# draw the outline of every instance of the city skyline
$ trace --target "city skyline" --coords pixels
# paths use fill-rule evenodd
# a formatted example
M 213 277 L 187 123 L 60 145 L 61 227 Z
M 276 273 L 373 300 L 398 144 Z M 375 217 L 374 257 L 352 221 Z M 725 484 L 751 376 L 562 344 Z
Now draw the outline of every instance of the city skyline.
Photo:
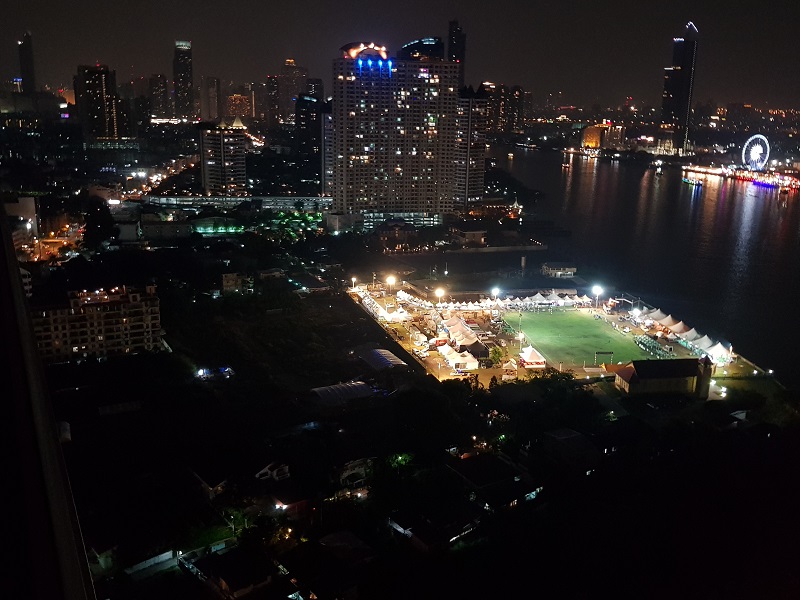
M 206 75 L 234 81 L 263 81 L 267 75 L 278 74 L 285 58 L 291 58 L 329 85 L 332 61 L 342 44 L 361 40 L 381 42 L 394 54 L 403 44 L 420 37 L 437 36 L 447 40 L 449 21 L 457 20 L 466 35 L 466 83 L 474 86 L 484 80 L 522 86 L 540 98 L 558 91 L 566 104 L 615 106 L 631 95 L 635 105 L 660 106 L 662 68 L 669 63 L 671 38 L 689 21 L 696 23 L 703 40 L 703 54 L 698 60 L 695 102 L 715 101 L 719 104 L 745 102 L 760 106 L 791 108 L 800 106 L 800 81 L 787 76 L 784 64 L 791 52 L 792 25 L 800 15 L 800 7 L 790 4 L 754 15 L 732 12 L 722 13 L 686 2 L 671 3 L 668 11 L 657 12 L 640 3 L 618 2 L 611 6 L 578 1 L 565 9 L 562 5 L 533 6 L 523 2 L 508 2 L 505 11 L 492 11 L 477 2 L 462 2 L 456 10 L 439 3 L 406 2 L 401 12 L 374 14 L 354 6 L 332 5 L 309 1 L 273 8 L 254 4 L 230 13 L 230 18 L 219 18 L 208 2 L 196 2 L 190 12 L 177 6 L 141 7 L 134 16 L 124 7 L 83 0 L 74 5 L 74 14 L 98 15 L 119 26 L 97 29 L 90 17 L 72 22 L 86 24 L 65 28 L 59 16 L 35 2 L 14 6 L 0 27 L 0 75 L 6 80 L 19 75 L 18 53 L 13 48 L 27 30 L 33 36 L 38 85 L 68 85 L 79 64 L 104 63 L 117 72 L 118 81 L 155 74 L 171 75 L 172 51 L 176 40 L 192 40 L 195 80 Z

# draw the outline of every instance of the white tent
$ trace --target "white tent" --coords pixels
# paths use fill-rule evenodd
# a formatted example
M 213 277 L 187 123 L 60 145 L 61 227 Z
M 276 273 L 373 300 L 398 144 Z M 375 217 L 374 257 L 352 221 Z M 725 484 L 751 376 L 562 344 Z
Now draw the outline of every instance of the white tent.
M 656 309 L 648 307 L 646 307 L 640 310 L 640 316 L 644 316 L 649 314 L 649 313 L 654 311 L 658 309 Z
M 479 368 L 479 362 L 473 355 L 466 351 L 461 353 L 455 353 L 448 358 L 448 362 L 454 367 L 466 370 L 475 370 Z
M 594 300 L 585 294 L 581 297 L 581 301 L 585 303 L 590 303 Z
M 540 293 L 538 291 L 531 299 L 531 300 L 534 304 L 546 302 L 546 298 Z
M 446 357 L 450 354 L 455 352 L 455 350 L 450 346 L 446 344 L 439 346 L 437 348 L 439 352 L 442 356 Z
M 672 332 L 676 334 L 680 334 L 688 331 L 691 329 L 682 321 L 668 327 Z
M 648 319 L 650 319 L 654 321 L 659 321 L 664 318 L 668 316 L 659 309 L 656 309 L 646 315 Z
M 670 315 L 668 315 L 661 319 L 653 319 L 655 320 L 660 324 L 665 327 L 669 327 L 677 323 L 678 321 Z
M 718 362 L 722 360 L 730 360 L 730 350 L 724 346 L 719 342 L 714 345 L 706 350 L 707 354 L 711 356 L 714 360 Z
M 695 329 L 693 328 L 679 335 L 680 338 L 688 342 L 692 342 L 702 337 L 704 337 Z
M 577 295 L 577 294 L 572 297 L 572 301 L 577 304 L 582 303 L 583 301 L 580 296 Z
M 715 342 L 710 338 L 707 335 L 693 342 L 693 345 L 698 348 L 705 351 L 714 346 Z
M 548 301 L 553 302 L 561 302 L 562 298 L 557 294 L 553 291 L 547 298 Z
M 517 365 L 516 361 L 512 358 L 510 358 L 507 362 L 502 365 L 502 368 L 506 370 L 515 370 L 517 369 Z

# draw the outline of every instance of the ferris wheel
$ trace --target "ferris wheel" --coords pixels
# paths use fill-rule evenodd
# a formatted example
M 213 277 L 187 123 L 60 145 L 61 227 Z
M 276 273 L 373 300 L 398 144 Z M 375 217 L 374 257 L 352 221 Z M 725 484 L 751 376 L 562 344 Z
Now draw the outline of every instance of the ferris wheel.
M 742 163 L 753 170 L 763 170 L 768 161 L 770 149 L 768 141 L 764 135 L 756 134 L 749 138 L 744 145 L 742 151 Z

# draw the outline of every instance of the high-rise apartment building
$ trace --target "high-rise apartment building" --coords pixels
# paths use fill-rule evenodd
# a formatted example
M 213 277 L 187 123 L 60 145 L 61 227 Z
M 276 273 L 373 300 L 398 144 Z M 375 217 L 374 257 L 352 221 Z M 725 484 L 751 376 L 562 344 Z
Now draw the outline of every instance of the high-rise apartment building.
M 68 304 L 61 306 L 33 307 L 31 312 L 34 335 L 43 362 L 61 362 L 80 359 L 90 356 L 99 357 L 130 354 L 145 351 L 155 352 L 161 349 L 161 330 L 159 300 L 155 286 L 148 286 L 143 290 L 123 287 L 108 290 L 76 291 L 68 293 Z
M 459 65 L 459 89 L 465 86 L 465 79 L 464 75 L 465 65 L 466 41 L 466 36 L 462 29 L 459 25 L 457 20 L 449 22 L 447 53 L 447 59 L 452 62 L 457 62 Z
M 296 65 L 294 59 L 287 58 L 282 66 L 279 78 L 279 101 L 280 117 L 284 123 L 293 123 L 295 115 L 295 102 L 298 96 L 305 92 L 308 72 L 306 68 Z
M 222 106 L 222 93 L 219 78 L 207 76 L 201 77 L 200 92 L 200 117 L 202 121 L 217 121 L 220 117 L 220 110 Z
M 661 127 L 672 134 L 673 148 L 680 153 L 688 152 L 689 142 L 689 132 L 698 38 L 698 32 L 693 22 L 686 24 L 684 36 L 673 38 L 673 52 L 672 65 L 664 69 L 664 85 L 662 97 L 662 104 Z
M 326 103 L 322 100 L 310 95 L 301 95 L 296 102 L 295 133 L 295 142 L 301 177 L 305 181 L 312 183 L 317 187 L 317 191 L 321 191 L 323 148 L 323 118 Z
M 91 66 L 83 65 L 78 67 L 78 72 L 74 79 L 74 85 L 76 109 L 83 132 L 85 141 L 101 140 L 117 140 L 129 136 L 128 118 L 117 93 L 115 71 L 110 70 L 106 65 L 97 65 Z
M 162 74 L 152 74 L 149 79 L 149 87 L 148 92 L 150 104 L 150 113 L 152 117 L 163 119 L 171 116 L 169 97 L 169 92 L 166 77 Z
M 243 196 L 247 194 L 246 165 L 247 140 L 246 129 L 240 118 L 236 117 L 230 126 L 222 121 L 218 126 L 201 131 L 200 149 L 201 155 L 201 174 L 203 187 L 207 196 Z
M 457 110 L 455 190 L 455 210 L 467 212 L 469 203 L 482 200 L 484 196 L 485 183 L 486 134 L 488 115 L 488 99 L 481 88 L 477 93 L 470 87 L 461 89 Z
M 176 41 L 174 50 L 173 67 L 174 113 L 177 118 L 185 118 L 189 119 L 195 117 L 194 100 L 194 90 L 192 60 L 192 47 L 190 41 Z
M 398 213 L 422 215 L 441 215 L 453 212 L 455 179 L 456 119 L 458 104 L 458 63 L 422 56 L 416 59 L 404 60 L 389 58 L 385 47 L 374 44 L 355 43 L 341 48 L 342 56 L 334 61 L 333 84 L 334 170 L 333 209 L 343 213 Z
M 21 83 L 21 90 L 23 93 L 30 94 L 37 91 L 37 86 L 35 74 L 32 36 L 30 32 L 26 32 L 18 43 L 20 69 Z

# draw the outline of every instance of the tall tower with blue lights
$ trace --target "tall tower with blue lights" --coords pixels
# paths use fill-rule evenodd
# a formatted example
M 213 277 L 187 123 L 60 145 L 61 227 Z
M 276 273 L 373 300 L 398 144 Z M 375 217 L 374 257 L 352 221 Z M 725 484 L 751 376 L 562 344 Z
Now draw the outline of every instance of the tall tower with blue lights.
M 384 45 L 357 43 L 342 47 L 342 56 L 334 61 L 332 118 L 334 141 L 333 210 L 347 214 L 356 213 L 404 217 L 419 225 L 432 224 L 454 210 L 456 146 L 456 123 L 458 104 L 458 63 L 444 59 L 443 45 L 438 38 L 424 38 L 405 45 L 400 53 L 403 58 L 391 58 Z
M 698 39 L 698 31 L 694 23 L 688 22 L 685 28 L 684 36 L 673 38 L 673 54 L 672 65 L 664 69 L 664 85 L 662 97 L 662 106 L 661 125 L 662 129 L 672 132 L 673 150 L 679 153 L 686 153 L 689 148 L 689 133 Z

